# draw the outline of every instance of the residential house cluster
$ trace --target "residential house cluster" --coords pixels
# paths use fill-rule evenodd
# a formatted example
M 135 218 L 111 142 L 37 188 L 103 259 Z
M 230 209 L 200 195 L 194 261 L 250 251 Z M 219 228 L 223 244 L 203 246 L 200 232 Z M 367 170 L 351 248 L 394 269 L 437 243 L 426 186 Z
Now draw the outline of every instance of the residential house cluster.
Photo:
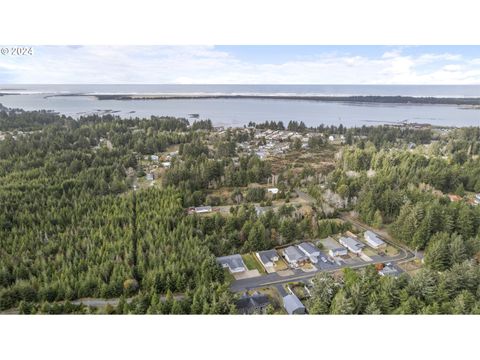
M 314 264 L 318 263 L 318 258 L 320 255 L 320 250 L 310 242 L 302 242 L 301 244 L 294 246 L 290 246 L 284 249 L 283 253 L 285 258 L 291 267 L 295 268 L 303 265 L 309 262 Z

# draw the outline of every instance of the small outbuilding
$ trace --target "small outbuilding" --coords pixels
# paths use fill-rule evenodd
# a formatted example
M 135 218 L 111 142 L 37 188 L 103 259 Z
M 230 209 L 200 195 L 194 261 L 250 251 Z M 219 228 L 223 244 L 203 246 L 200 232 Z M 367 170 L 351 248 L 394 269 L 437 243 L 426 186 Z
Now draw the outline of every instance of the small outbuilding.
M 212 207 L 210 206 L 203 206 L 199 207 L 195 207 L 194 209 L 194 212 L 198 214 L 204 213 L 208 213 L 212 211 Z
M 300 301 L 296 295 L 292 293 L 283 297 L 283 303 L 284 307 L 288 314 L 292 315 L 295 314 L 304 314 L 306 313 L 306 309 L 302 302 Z

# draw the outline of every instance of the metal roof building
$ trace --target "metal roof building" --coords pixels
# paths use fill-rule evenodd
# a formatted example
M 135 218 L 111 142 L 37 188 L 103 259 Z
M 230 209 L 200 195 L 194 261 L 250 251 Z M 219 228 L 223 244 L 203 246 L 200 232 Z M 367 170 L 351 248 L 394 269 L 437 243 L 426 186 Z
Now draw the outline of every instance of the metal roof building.
M 285 310 L 291 315 L 294 314 L 305 314 L 306 309 L 302 302 L 299 300 L 295 294 L 290 294 L 283 297 L 283 301 Z
M 360 253 L 365 246 L 365 245 L 349 237 L 342 237 L 339 239 L 339 243 L 347 248 L 352 252 L 356 254 Z
M 290 263 L 296 264 L 298 262 L 307 260 L 307 258 L 297 247 L 293 246 L 289 246 L 284 250 L 284 254 L 286 259 Z
M 305 255 L 310 256 L 308 257 L 312 256 L 316 257 L 320 255 L 320 251 L 317 247 L 312 244 L 308 242 L 304 242 L 300 244 L 299 243 L 298 247 Z
M 374 232 L 368 230 L 368 231 L 365 232 L 364 237 L 368 244 L 369 245 L 373 248 L 375 248 L 375 249 L 386 245 L 386 243 L 379 238 L 378 237 Z

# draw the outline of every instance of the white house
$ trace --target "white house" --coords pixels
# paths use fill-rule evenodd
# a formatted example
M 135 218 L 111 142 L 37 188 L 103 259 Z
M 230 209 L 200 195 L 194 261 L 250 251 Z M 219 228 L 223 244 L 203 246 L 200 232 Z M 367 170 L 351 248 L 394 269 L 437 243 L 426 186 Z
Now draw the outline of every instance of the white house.
M 296 267 L 306 262 L 308 257 L 304 255 L 297 247 L 293 246 L 288 246 L 284 251 L 284 256 L 288 263 L 293 266 Z
M 231 273 L 237 273 L 246 271 L 246 267 L 241 256 L 239 254 L 235 254 L 235 255 L 226 256 L 217 258 L 217 262 L 224 268 L 228 268 Z
M 353 253 L 357 254 L 361 253 L 363 248 L 365 247 L 365 245 L 349 237 L 342 237 L 339 239 L 339 243 L 344 246 L 350 251 Z
M 312 244 L 308 242 L 304 242 L 300 244 L 299 243 L 298 247 L 310 260 L 314 264 L 318 262 L 318 259 L 317 259 L 320 255 L 320 250 Z
M 153 173 L 149 173 L 146 175 L 146 179 L 149 181 L 153 181 L 154 179 L 154 175 Z
M 203 206 L 199 207 L 195 207 L 194 210 L 195 213 L 208 213 L 212 211 L 212 207 L 210 206 Z
M 270 193 L 274 194 L 274 195 L 278 193 L 279 191 L 279 189 L 277 188 L 269 188 L 266 190 Z
M 378 237 L 374 232 L 368 230 L 368 231 L 365 232 L 364 237 L 368 245 L 375 249 L 376 249 L 387 246 L 386 245 L 386 243 L 380 239 Z
M 171 162 L 163 162 L 161 163 L 164 168 L 170 168 L 171 166 Z

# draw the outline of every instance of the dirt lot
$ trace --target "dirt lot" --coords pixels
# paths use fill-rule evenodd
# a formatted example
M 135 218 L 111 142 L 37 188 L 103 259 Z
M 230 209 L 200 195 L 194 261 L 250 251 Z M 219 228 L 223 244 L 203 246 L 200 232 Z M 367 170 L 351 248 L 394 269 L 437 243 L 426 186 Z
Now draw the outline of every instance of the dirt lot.
M 320 240 L 320 242 L 327 251 L 331 249 L 338 248 L 341 246 L 338 242 L 331 238 L 328 238 Z
M 279 261 L 276 262 L 274 266 L 274 268 L 276 272 L 286 270 L 288 269 L 288 266 L 284 260 L 280 258 Z
M 300 267 L 301 270 L 305 272 L 310 272 L 315 271 L 318 269 L 315 266 L 310 263 L 307 263 Z
M 410 275 L 414 275 L 416 273 L 422 268 L 422 264 L 420 260 L 416 259 L 405 263 L 399 264 L 398 265 L 398 266 Z

